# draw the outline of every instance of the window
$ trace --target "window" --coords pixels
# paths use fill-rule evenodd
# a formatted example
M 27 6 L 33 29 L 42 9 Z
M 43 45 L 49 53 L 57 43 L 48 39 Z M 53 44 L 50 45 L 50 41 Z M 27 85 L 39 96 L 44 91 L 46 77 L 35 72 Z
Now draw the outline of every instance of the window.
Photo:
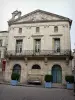
M 36 32 L 39 32 L 39 27 L 36 27 Z
M 0 46 L 2 46 L 2 40 L 0 40 Z
M 34 65 L 33 64 L 32 69 L 41 69 L 39 65 Z
M 19 28 L 19 33 L 22 33 L 22 28 Z
M 55 38 L 54 41 L 54 49 L 56 52 L 60 52 L 60 38 Z
M 1 57 L 1 50 L 0 52 L 0 59 Z
M 35 39 L 35 52 L 40 52 L 41 42 L 41 40 L 39 39 Z
M 16 53 L 21 53 L 22 51 L 22 44 L 23 40 L 16 40 Z
M 54 32 L 58 32 L 58 26 L 55 26 L 54 28 Z

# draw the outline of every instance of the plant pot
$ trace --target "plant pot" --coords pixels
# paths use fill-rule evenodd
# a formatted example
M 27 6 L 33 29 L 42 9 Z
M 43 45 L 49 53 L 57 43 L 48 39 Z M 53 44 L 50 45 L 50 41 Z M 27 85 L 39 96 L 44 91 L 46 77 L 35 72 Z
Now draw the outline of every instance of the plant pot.
M 67 89 L 74 89 L 74 84 L 72 83 L 67 83 Z
M 51 88 L 52 86 L 52 82 L 45 82 L 45 88 Z
M 11 80 L 11 85 L 15 86 L 19 83 L 18 82 L 17 80 Z

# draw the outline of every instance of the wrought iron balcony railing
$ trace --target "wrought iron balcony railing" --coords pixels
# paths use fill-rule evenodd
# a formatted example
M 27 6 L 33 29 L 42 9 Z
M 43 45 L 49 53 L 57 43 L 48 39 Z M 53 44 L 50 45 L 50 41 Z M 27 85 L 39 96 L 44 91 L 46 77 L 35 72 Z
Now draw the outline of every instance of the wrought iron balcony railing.
M 51 55 L 70 55 L 71 53 L 71 51 L 69 50 L 59 50 L 61 51 L 54 50 L 40 50 L 39 52 L 35 52 L 35 50 L 24 50 L 21 52 L 17 52 L 13 50 L 9 50 L 5 52 L 5 55 L 8 56 L 30 56 L 37 55 L 41 56 L 46 55 L 50 56 Z

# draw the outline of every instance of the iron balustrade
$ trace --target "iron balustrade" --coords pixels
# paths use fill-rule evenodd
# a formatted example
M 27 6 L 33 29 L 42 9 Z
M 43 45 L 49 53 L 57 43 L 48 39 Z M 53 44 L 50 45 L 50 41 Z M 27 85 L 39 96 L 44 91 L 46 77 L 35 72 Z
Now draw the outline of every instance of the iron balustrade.
M 39 52 L 35 52 L 35 50 L 22 50 L 22 52 L 17 52 L 14 50 L 9 50 L 5 52 L 5 55 L 8 56 L 27 56 L 38 55 L 42 55 L 40 56 L 45 55 L 71 55 L 71 50 L 59 50 L 61 51 L 53 50 L 40 50 Z

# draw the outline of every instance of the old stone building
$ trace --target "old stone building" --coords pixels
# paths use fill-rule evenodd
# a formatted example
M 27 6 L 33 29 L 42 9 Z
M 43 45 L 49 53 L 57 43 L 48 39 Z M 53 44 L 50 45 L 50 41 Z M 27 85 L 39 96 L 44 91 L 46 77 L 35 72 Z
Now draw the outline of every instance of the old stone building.
M 27 14 L 23 16 L 21 16 L 21 12 L 16 10 L 12 13 L 12 17 L 8 22 L 8 42 L 7 49 L 5 54 L 6 62 L 5 73 L 5 77 L 4 77 L 6 81 L 10 81 L 12 72 L 15 72 L 20 74 L 20 81 L 21 83 L 25 83 L 28 81 L 39 81 L 42 83 L 44 83 L 44 78 L 45 74 L 52 74 L 53 76 L 53 83 L 65 83 L 65 75 L 72 74 L 72 61 L 71 50 L 70 31 L 72 20 L 71 20 L 68 18 L 61 16 L 48 12 L 40 10 L 36 10 Z
M 8 31 L 0 31 L 0 81 L 4 80 L 3 79 L 2 66 L 2 59 L 4 59 L 4 54 L 7 47 L 8 39 Z

